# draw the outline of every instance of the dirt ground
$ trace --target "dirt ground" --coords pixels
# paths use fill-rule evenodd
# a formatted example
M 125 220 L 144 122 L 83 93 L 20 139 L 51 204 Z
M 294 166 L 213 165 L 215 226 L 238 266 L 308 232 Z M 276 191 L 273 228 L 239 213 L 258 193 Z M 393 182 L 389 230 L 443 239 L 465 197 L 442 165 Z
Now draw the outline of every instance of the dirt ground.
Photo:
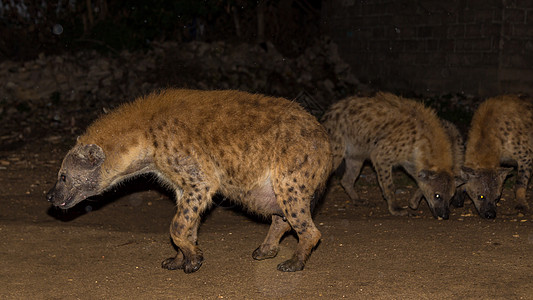
M 200 270 L 192 274 L 161 269 L 161 260 L 176 254 L 170 241 L 168 229 L 175 208 L 168 195 L 147 178 L 127 183 L 92 201 L 85 201 L 66 212 L 51 208 L 43 196 L 53 184 L 60 162 L 69 146 L 48 141 L 47 145 L 29 144 L 10 151 L 0 151 L 0 293 L 0 299 L 264 299 L 276 298 L 297 299 L 333 299 L 340 298 L 363 299 L 533 299 L 533 224 L 530 216 L 515 213 L 510 187 L 506 188 L 496 220 L 482 220 L 468 201 L 464 208 L 454 208 L 449 220 L 438 221 L 431 216 L 424 202 L 413 217 L 394 217 L 389 215 L 371 169 L 366 167 L 357 185 L 372 206 L 357 207 L 347 198 L 335 178 L 331 180 L 327 194 L 316 211 L 315 222 L 322 233 L 322 239 L 302 272 L 284 273 L 276 270 L 277 264 L 290 257 L 296 244 L 295 235 L 287 235 L 282 241 L 282 249 L 276 258 L 263 261 L 252 260 L 251 253 L 261 243 L 267 232 L 269 224 L 245 214 L 221 199 L 205 217 L 199 233 L 199 244 L 206 259 Z M 414 186 L 398 172 L 398 196 L 406 201 Z

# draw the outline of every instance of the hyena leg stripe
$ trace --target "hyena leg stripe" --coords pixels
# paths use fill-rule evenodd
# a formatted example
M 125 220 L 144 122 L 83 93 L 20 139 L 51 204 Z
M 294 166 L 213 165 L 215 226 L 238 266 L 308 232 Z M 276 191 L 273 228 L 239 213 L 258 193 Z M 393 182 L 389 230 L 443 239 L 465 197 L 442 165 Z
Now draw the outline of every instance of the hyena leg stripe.
M 252 257 L 257 260 L 261 260 L 275 257 L 279 250 L 279 242 L 282 237 L 290 228 L 290 224 L 286 221 L 279 215 L 272 215 L 272 223 L 270 227 L 267 235 L 265 239 L 261 245 L 253 252 Z

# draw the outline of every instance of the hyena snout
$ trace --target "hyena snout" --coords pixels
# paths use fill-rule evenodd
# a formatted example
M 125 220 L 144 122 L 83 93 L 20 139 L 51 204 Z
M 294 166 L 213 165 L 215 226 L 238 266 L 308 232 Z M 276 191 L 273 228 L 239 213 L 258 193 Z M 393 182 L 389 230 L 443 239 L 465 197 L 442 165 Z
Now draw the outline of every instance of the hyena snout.
M 493 203 L 487 203 L 482 205 L 479 211 L 480 216 L 486 219 L 492 219 L 496 218 L 496 205 Z
M 435 218 L 441 218 L 445 220 L 448 220 L 449 218 L 450 211 L 448 207 L 441 207 L 439 208 L 435 208 L 433 214 Z
M 57 182 L 46 195 L 46 199 L 54 206 L 64 209 L 70 208 L 82 200 L 77 193 L 70 192 L 67 188 L 63 187 L 62 188 Z

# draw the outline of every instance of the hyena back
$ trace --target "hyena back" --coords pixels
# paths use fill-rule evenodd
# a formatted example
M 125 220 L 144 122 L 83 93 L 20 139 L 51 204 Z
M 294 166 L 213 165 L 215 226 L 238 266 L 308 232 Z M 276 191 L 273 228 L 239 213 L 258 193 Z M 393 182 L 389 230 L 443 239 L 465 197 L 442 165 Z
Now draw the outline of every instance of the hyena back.
M 373 97 L 351 97 L 333 104 L 323 117 L 322 122 L 329 134 L 332 145 L 333 161 L 333 169 L 337 168 L 344 158 L 346 169 L 340 183 L 352 199 L 358 199 L 354 184 L 366 159 L 371 161 L 377 174 L 378 180 L 391 215 L 406 215 L 407 211 L 396 202 L 392 174 L 393 167 L 398 165 L 403 167 L 416 181 L 434 216 L 446 219 L 449 217 L 449 202 L 454 193 L 455 183 L 453 172 L 453 161 L 451 143 L 443 127 L 433 111 L 422 104 L 387 93 L 379 93 Z
M 474 114 L 468 136 L 465 157 L 465 165 L 462 171 L 463 178 L 466 182 L 464 189 L 473 202 L 481 217 L 491 219 L 496 218 L 496 206 L 501 196 L 504 181 L 512 169 L 501 165 L 517 165 L 517 177 L 515 185 L 515 196 L 518 203 L 516 209 L 528 211 L 529 207 L 526 197 L 526 192 L 533 166 L 533 102 L 529 99 L 521 99 L 517 96 L 505 95 L 489 99 L 482 103 Z
M 311 218 L 313 202 L 323 189 L 331 170 L 331 153 L 328 137 L 323 127 L 297 104 L 281 98 L 275 98 L 235 91 L 163 90 L 124 105 L 95 121 L 67 154 L 62 163 L 56 184 L 47 195 L 48 200 L 60 208 L 69 208 L 86 198 L 100 193 L 127 178 L 145 173 L 153 173 L 176 193 L 177 211 L 171 223 L 170 232 L 173 241 L 179 249 L 177 256 L 163 261 L 162 267 L 169 269 L 182 269 L 187 273 L 196 271 L 202 265 L 203 255 L 197 244 L 197 233 L 201 213 L 211 205 L 213 194 L 219 193 L 241 204 L 253 213 L 272 218 L 272 224 L 265 240 L 253 253 L 255 260 L 275 257 L 279 248 L 279 239 L 292 227 L 298 236 L 299 242 L 294 257 L 278 265 L 280 271 L 300 271 L 321 236 Z

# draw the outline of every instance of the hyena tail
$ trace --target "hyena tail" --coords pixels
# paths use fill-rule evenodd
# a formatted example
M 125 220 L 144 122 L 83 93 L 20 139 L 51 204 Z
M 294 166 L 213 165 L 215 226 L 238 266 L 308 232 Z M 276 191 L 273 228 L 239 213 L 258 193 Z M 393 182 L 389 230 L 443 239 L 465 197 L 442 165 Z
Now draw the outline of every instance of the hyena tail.
M 325 189 L 325 185 L 320 185 L 315 191 L 311 197 L 312 197 L 310 203 L 310 211 L 312 215 L 313 213 L 315 208 L 319 202 L 322 198 L 324 194 Z

